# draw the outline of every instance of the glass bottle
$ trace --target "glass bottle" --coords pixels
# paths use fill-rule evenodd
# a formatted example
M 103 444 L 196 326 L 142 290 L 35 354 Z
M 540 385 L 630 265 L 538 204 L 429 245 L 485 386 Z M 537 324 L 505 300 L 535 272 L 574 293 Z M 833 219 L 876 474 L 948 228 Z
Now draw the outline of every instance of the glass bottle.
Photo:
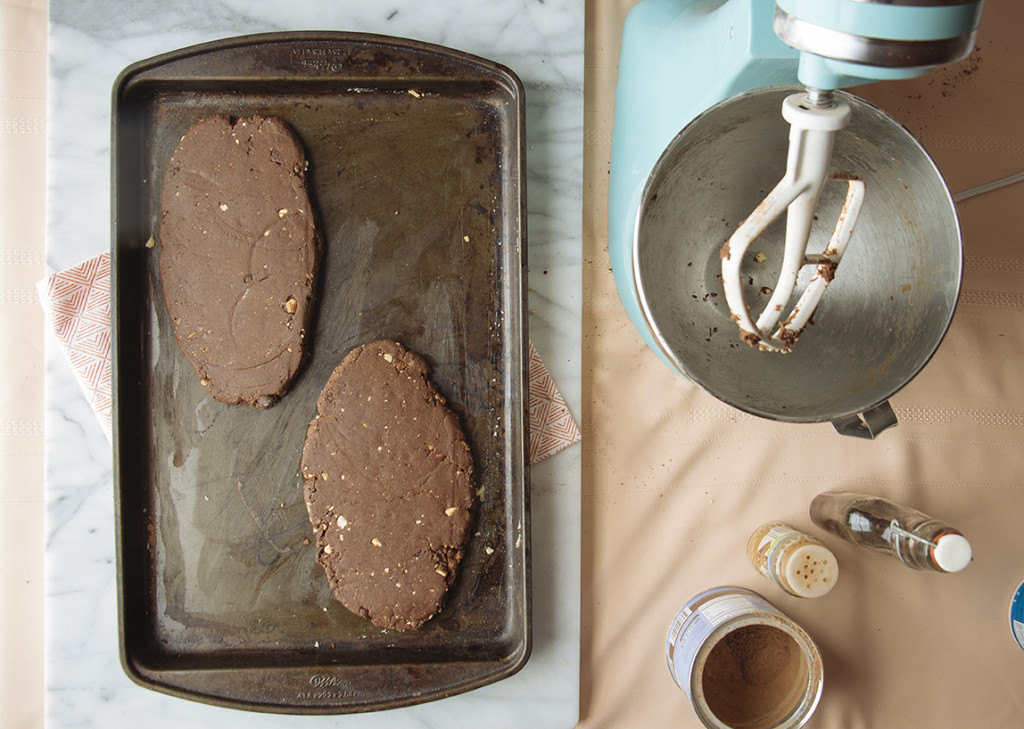
M 815 497 L 810 506 L 810 518 L 818 526 L 853 543 L 893 555 L 910 568 L 943 572 L 956 572 L 962 570 L 972 559 L 971 545 L 961 532 L 945 523 L 916 510 L 873 495 L 850 492 L 826 492 Z
M 773 581 L 789 594 L 799 597 L 819 597 L 832 590 L 838 576 L 838 565 L 832 552 L 818 540 L 781 522 L 770 522 L 754 530 L 748 542 L 747 552 L 750 562 L 761 574 Z

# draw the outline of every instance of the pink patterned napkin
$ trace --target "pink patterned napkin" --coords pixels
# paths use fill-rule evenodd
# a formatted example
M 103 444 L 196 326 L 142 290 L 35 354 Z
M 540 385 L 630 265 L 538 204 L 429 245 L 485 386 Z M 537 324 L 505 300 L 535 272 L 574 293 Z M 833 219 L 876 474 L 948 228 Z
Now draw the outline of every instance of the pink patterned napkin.
M 111 354 L 110 257 L 107 251 L 75 266 L 51 276 L 39 283 L 39 296 L 50 325 L 107 437 L 111 440 Z
M 529 462 L 533 464 L 581 440 L 581 433 L 567 406 L 566 402 L 556 386 L 532 341 L 530 341 L 528 350 L 529 358 L 529 371 L 528 408 L 530 435 L 529 444 Z
M 107 437 L 111 439 L 111 360 L 110 257 L 107 251 L 50 277 L 39 283 L 39 295 L 51 327 Z M 579 441 L 581 433 L 568 408 L 531 341 L 529 345 L 529 423 L 530 427 L 529 462 L 534 464 Z

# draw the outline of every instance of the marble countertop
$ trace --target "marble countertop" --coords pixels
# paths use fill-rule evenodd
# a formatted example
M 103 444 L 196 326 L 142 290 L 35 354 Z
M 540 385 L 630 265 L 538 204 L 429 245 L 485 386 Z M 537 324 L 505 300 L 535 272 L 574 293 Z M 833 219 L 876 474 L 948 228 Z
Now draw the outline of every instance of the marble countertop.
M 118 73 L 133 62 L 175 49 L 222 37 L 280 30 L 341 30 L 371 32 L 432 42 L 493 60 L 512 69 L 526 86 L 526 110 L 529 267 L 544 274 L 530 277 L 530 336 L 574 413 L 580 409 L 580 298 L 584 5 L 583 0 L 479 2 L 473 0 L 301 3 L 278 0 L 256 3 L 245 0 L 144 0 L 127 4 L 111 0 L 51 0 L 49 46 L 46 267 L 50 271 L 62 270 L 109 247 L 109 173 L 111 88 Z M 478 726 L 483 715 L 509 726 L 572 727 L 578 719 L 579 629 L 580 448 L 572 447 L 536 465 L 532 471 L 534 643 L 530 661 L 516 676 L 469 693 L 407 709 L 340 717 L 292 717 L 242 713 L 172 698 L 135 686 L 118 663 L 116 575 L 111 450 L 59 350 L 48 346 L 46 361 L 46 721 L 51 727 L 136 727 L 143 715 L 148 726 L 340 726 L 365 727 Z

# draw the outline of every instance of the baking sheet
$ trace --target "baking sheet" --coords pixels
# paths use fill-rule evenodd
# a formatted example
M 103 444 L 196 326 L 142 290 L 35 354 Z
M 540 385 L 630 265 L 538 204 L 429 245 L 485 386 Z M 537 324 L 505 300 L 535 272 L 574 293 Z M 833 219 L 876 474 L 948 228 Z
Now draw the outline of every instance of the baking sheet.
M 362 34 L 286 33 L 229 39 L 140 62 L 121 73 L 114 90 L 112 271 L 115 474 L 122 663 L 134 681 L 175 695 L 247 709 L 301 713 L 344 713 L 408 705 L 464 691 L 506 677 L 525 665 L 530 649 L 528 472 L 525 461 L 525 265 L 522 86 L 511 71 L 490 62 L 429 44 Z M 311 190 L 324 238 L 311 357 L 285 397 L 269 411 L 224 405 L 210 399 L 179 351 L 164 307 L 158 268 L 159 244 L 147 249 L 149 236 L 158 234 L 160 180 L 171 153 L 186 129 L 205 116 L 277 115 L 291 125 L 306 146 Z M 380 337 L 393 338 L 429 359 L 435 381 L 462 423 L 474 452 L 480 498 L 475 531 L 445 608 L 420 630 L 401 633 L 380 630 L 335 602 L 316 558 L 298 470 L 304 432 L 328 375 L 352 347 Z

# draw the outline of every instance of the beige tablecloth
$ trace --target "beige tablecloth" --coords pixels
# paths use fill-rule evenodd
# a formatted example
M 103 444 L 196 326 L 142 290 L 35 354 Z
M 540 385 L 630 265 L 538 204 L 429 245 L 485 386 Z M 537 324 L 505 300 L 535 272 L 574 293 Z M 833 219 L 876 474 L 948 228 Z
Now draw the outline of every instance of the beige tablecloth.
M 43 646 L 43 410 L 43 317 L 35 293 L 35 284 L 44 274 L 44 185 L 46 54 L 46 0 L 0 0 L 0 161 L 0 307 L 0 475 L 0 657 L 0 726 L 12 729 L 39 726 L 42 722 Z
M 892 402 L 900 424 L 873 442 L 841 437 L 829 426 L 795 426 L 754 419 L 729 408 L 670 372 L 642 343 L 616 297 L 608 262 L 606 210 L 614 88 L 622 21 L 633 0 L 591 2 L 587 31 L 584 308 L 582 727 L 696 727 L 701 725 L 665 667 L 665 640 L 670 621 L 687 600 L 708 587 L 733 583 L 757 590 L 812 633 L 824 655 L 825 681 L 822 700 L 808 727 L 1004 727 L 1024 725 L 1024 653 L 1011 638 L 1007 613 L 1013 588 L 1023 579 L 1024 363 L 1024 183 L 967 200 L 959 205 L 966 250 L 965 285 L 954 323 L 936 358 Z M 931 152 L 954 193 L 1024 169 L 1024 70 L 1019 51 L 1024 5 L 1014 0 L 987 0 L 975 54 L 970 60 L 910 82 L 880 84 L 855 90 L 902 121 Z M 807 516 L 808 502 L 819 491 L 843 488 L 884 494 L 954 523 L 968 534 L 975 548 L 974 564 L 955 576 L 914 572 L 885 557 L 829 540 L 840 562 L 840 579 L 832 593 L 816 601 L 788 597 L 746 564 L 745 541 L 759 523 L 779 519 L 821 536 Z

